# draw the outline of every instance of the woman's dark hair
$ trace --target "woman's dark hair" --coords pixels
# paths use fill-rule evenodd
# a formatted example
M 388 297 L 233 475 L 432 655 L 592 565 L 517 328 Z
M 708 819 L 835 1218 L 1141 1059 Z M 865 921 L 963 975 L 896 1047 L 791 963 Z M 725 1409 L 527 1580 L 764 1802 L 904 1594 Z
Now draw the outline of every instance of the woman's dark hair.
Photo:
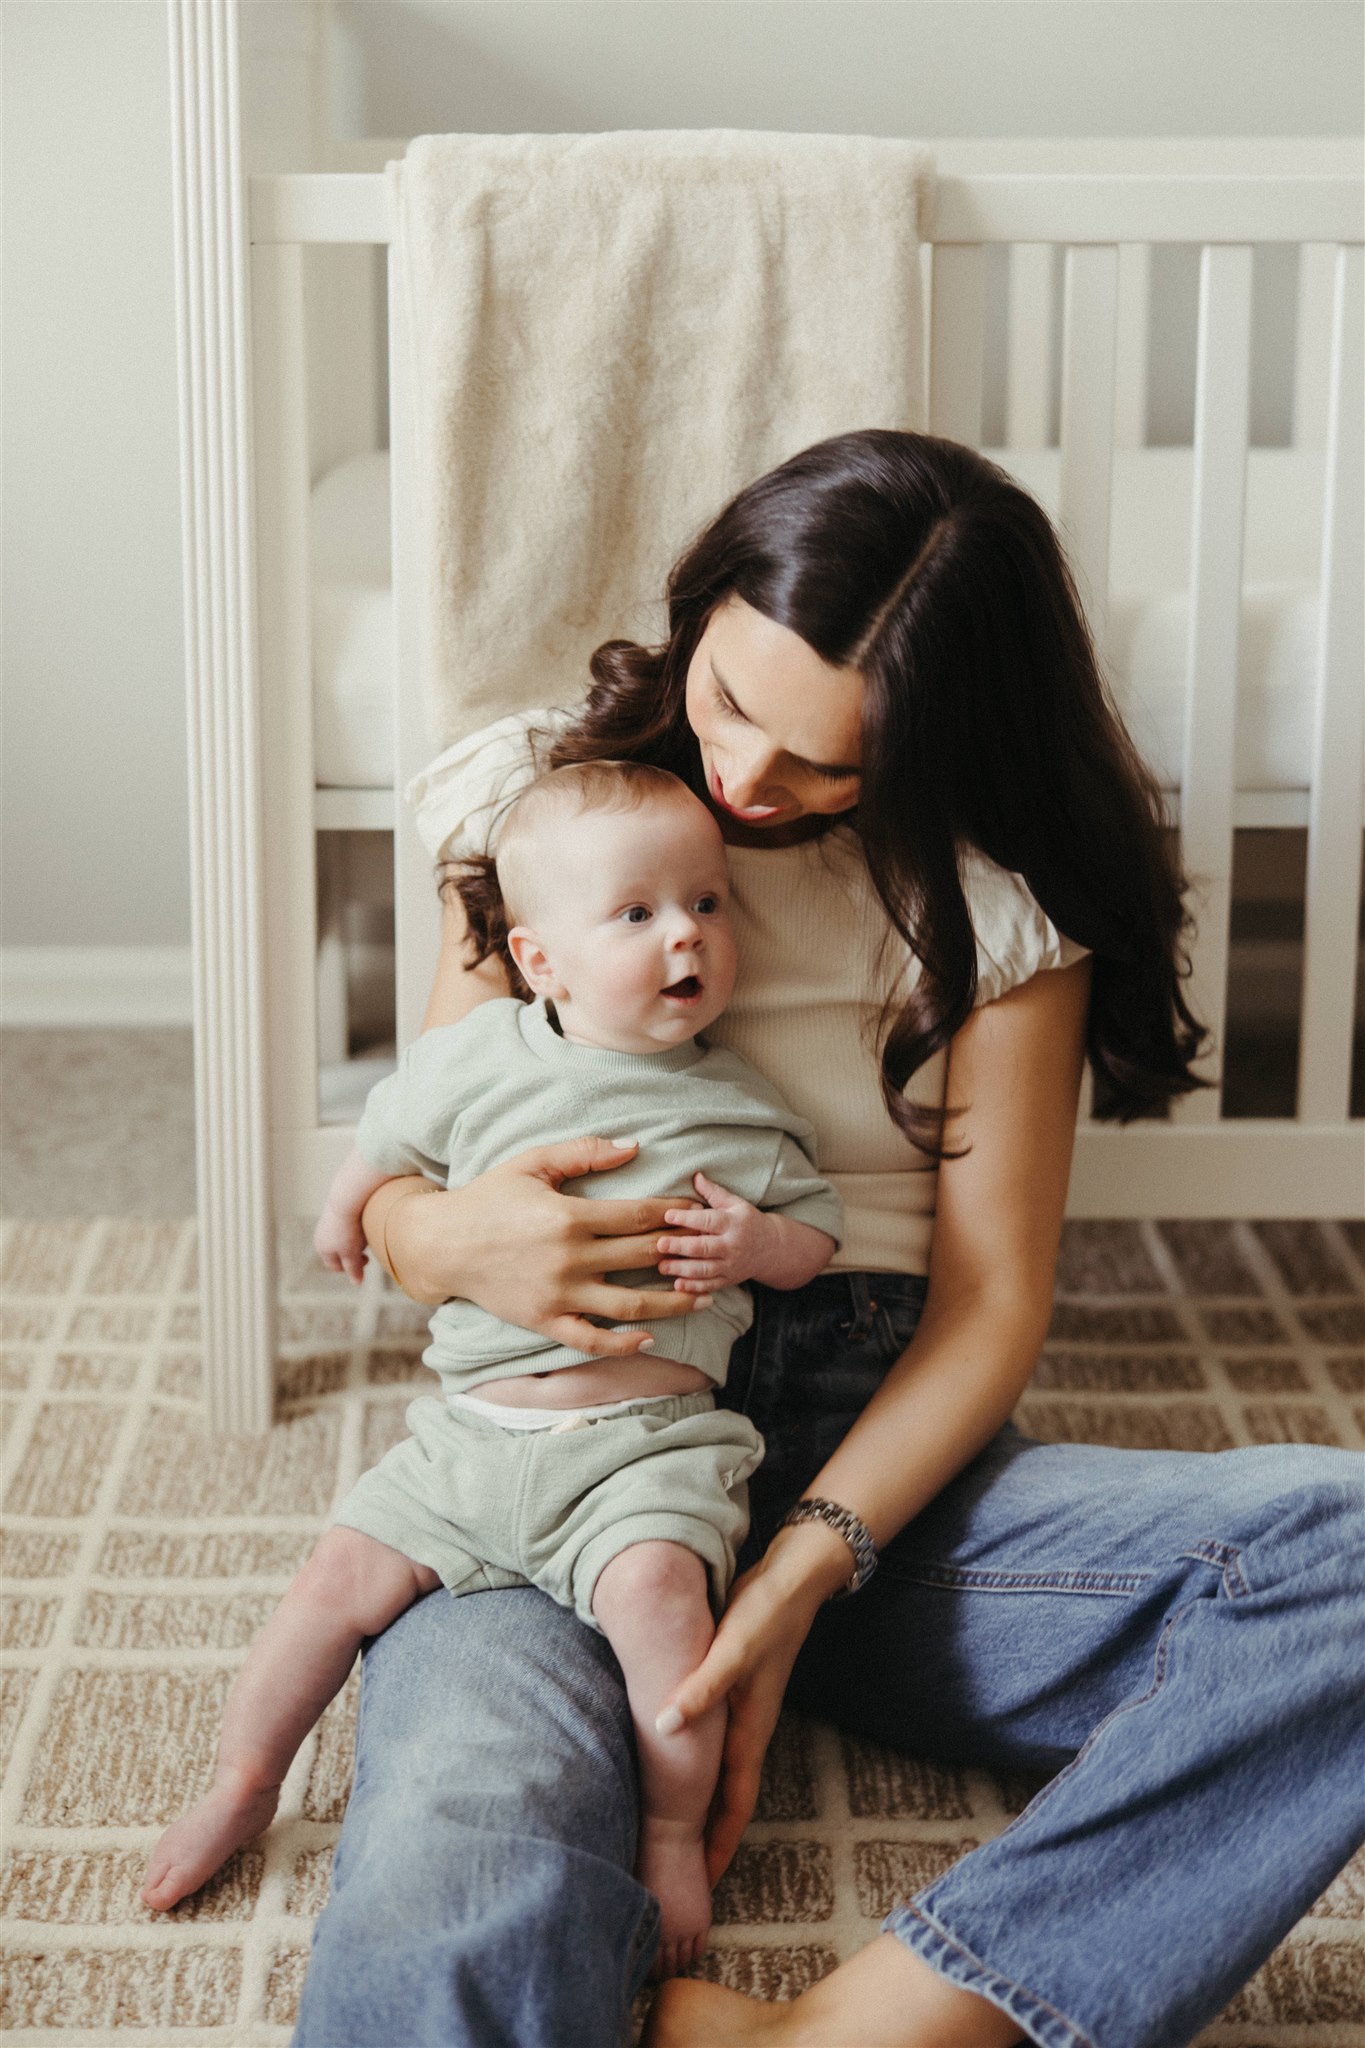
M 856 666 L 865 677 L 861 783 L 854 825 L 889 922 L 922 963 L 914 988 L 884 1016 L 880 1048 L 883 1093 L 892 1119 L 930 1155 L 943 1156 L 943 1115 L 903 1097 L 906 1080 L 952 1037 L 972 1010 L 977 981 L 974 933 L 957 863 L 960 841 L 1022 877 L 1055 926 L 1095 954 L 1087 1034 L 1097 1116 L 1123 1121 L 1169 1113 L 1170 1100 L 1206 1084 L 1190 1070 L 1207 1036 L 1186 1005 L 1184 876 L 1164 831 L 1160 789 L 1124 727 L 1105 685 L 1061 547 L 1041 507 L 1000 470 L 967 447 L 922 435 L 870 429 L 817 443 L 741 491 L 687 549 L 668 578 L 669 639 L 658 648 L 608 641 L 591 658 L 594 685 L 576 722 L 550 746 L 551 765 L 605 757 L 655 762 L 703 793 L 699 753 L 684 712 L 686 672 L 708 618 L 732 594 L 801 637 L 829 664 Z M 480 959 L 505 938 L 480 862 L 461 885 Z

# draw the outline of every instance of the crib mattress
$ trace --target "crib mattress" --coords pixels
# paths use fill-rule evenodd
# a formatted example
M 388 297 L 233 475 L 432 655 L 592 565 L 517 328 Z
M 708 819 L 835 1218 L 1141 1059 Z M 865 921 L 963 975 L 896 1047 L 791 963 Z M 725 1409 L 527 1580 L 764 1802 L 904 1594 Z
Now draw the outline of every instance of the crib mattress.
M 1303 791 L 1309 787 L 1317 638 L 1323 461 L 1312 451 L 1266 449 L 1249 454 L 1236 750 L 1237 786 L 1240 791 Z M 311 507 L 313 693 L 316 779 L 324 787 L 367 789 L 391 786 L 394 674 L 387 453 L 354 456 L 328 473 L 314 488 Z M 1130 730 L 1165 788 L 1178 788 L 1184 731 L 1192 456 L 1188 449 L 1141 449 L 1116 452 L 1110 614 L 1104 649 L 1106 667 Z M 1014 450 L 993 453 L 1052 512 L 1057 504 L 1058 453 Z

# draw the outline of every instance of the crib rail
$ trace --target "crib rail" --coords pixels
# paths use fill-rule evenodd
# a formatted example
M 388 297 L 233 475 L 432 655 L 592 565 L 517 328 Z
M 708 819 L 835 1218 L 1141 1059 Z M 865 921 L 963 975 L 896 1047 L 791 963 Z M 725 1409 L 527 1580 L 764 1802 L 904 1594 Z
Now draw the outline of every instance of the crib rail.
M 1044 446 L 1060 381 L 1059 516 L 1093 625 L 1102 635 L 1108 596 L 1114 450 L 1143 441 L 1147 295 L 1154 244 L 1181 243 L 1202 249 L 1195 436 L 1186 723 L 1180 797 L 1170 805 L 1200 897 L 1192 1002 L 1223 1037 L 1234 828 L 1246 824 L 1302 823 L 1308 830 L 1307 928 L 1297 1117 L 1243 1122 L 1222 1118 L 1216 1088 L 1194 1098 L 1170 1124 L 1116 1130 L 1081 1119 L 1069 1203 L 1076 1216 L 1365 1214 L 1365 1135 L 1348 1114 L 1364 793 L 1361 764 L 1361 182 L 1342 150 L 1271 141 L 1247 156 L 1186 146 L 1185 169 L 1161 168 L 1181 145 L 944 147 L 927 239 L 927 415 L 935 430 L 980 446 L 984 411 L 982 342 L 990 263 L 1009 261 L 1007 437 L 1013 447 Z M 349 1133 L 319 1124 L 314 956 L 317 932 L 314 826 L 396 823 L 392 793 L 314 790 L 307 580 L 306 368 L 301 340 L 302 250 L 314 245 L 390 243 L 388 195 L 382 174 L 264 176 L 248 180 L 255 519 L 257 757 L 239 764 L 200 760 L 192 772 L 262 786 L 263 888 L 222 825 L 198 919 L 211 932 L 248 896 L 263 901 L 273 1199 L 282 1211 L 311 1210 Z M 1252 247 L 1273 241 L 1301 247 L 1295 433 L 1328 450 L 1312 786 L 1302 794 L 1235 787 L 1236 690 L 1250 350 Z M 418 1029 L 435 937 L 430 878 L 413 832 L 395 830 L 400 1038 Z M 230 230 L 210 205 L 224 174 L 205 138 L 183 265 L 191 307 L 211 302 Z M 272 1362 L 257 1343 L 232 1358 L 210 1335 L 205 1359 L 216 1418 L 268 1420 Z M 412 494 L 401 471 L 406 435 L 392 432 L 395 602 L 401 678 L 416 675 L 415 611 L 406 585 Z M 427 752 L 411 690 L 401 690 L 392 783 L 399 788 Z M 254 743 L 220 714 L 228 679 L 207 650 L 197 683 L 234 750 Z M 402 360 L 403 297 L 396 250 L 389 257 L 390 363 Z M 259 1329 L 268 1317 L 269 1275 L 258 1264 L 239 1279 Z M 1050 307 L 1060 264 L 1065 297 L 1054 359 Z M 232 1048 L 214 1042 L 224 1096 L 233 1089 Z M 1331 377 L 1309 370 L 1311 335 L 1325 361 L 1331 328 Z M 209 521 L 200 555 L 227 544 Z M 395 414 L 407 404 L 401 377 L 390 381 Z M 209 960 L 202 1008 L 217 1007 Z
M 926 238 L 930 252 L 927 413 L 935 430 L 980 445 L 986 262 L 992 244 L 1011 248 L 1012 401 L 1030 439 L 1046 431 L 1036 365 L 1030 385 L 1026 332 L 1037 339 L 1056 260 L 1063 264 L 1058 515 L 1097 640 L 1103 638 L 1108 591 L 1113 455 L 1120 437 L 1133 439 L 1131 381 L 1144 367 L 1135 341 L 1152 244 L 1176 241 L 1201 247 L 1188 660 L 1187 719 L 1180 795 L 1170 806 L 1199 895 L 1191 1000 L 1215 1036 L 1205 1075 L 1217 1083 L 1225 1018 L 1234 831 L 1242 823 L 1304 822 L 1310 830 L 1308 937 L 1299 1118 L 1283 1125 L 1224 1121 L 1216 1086 L 1188 1100 L 1168 1127 L 1119 1131 L 1082 1120 L 1072 1187 L 1073 1213 L 1107 1213 L 1349 1213 L 1361 1207 L 1362 1144 L 1348 1117 L 1360 834 L 1358 580 L 1350 566 L 1359 528 L 1358 313 L 1362 196 L 1360 179 L 1330 170 L 1265 175 L 1082 168 L 1073 172 L 990 169 L 940 176 Z M 1332 253 L 1335 349 L 1329 426 L 1331 454 L 1314 783 L 1302 798 L 1235 788 L 1234 748 L 1251 337 L 1252 245 L 1274 239 Z M 302 453 L 288 420 L 302 416 L 297 340 L 286 310 L 302 245 L 389 240 L 388 196 L 380 174 L 257 177 L 250 181 L 250 226 L 258 303 L 272 309 L 257 333 L 257 373 L 270 426 L 259 455 L 268 485 L 257 497 L 262 561 L 297 562 L 303 526 Z M 273 903 L 272 976 L 297 988 L 296 1018 L 312 1020 L 299 963 L 308 960 L 313 884 L 299 819 L 392 817 L 392 798 L 368 791 L 356 806 L 313 788 L 310 737 L 300 728 L 297 678 L 307 621 L 297 617 L 260 655 L 276 717 L 274 831 L 288 841 L 299 884 Z M 319 1128 L 308 1029 L 276 1065 L 277 1193 L 305 1207 L 345 1134 Z M 430 962 L 430 883 L 412 833 L 397 834 L 400 1040 L 418 1029 Z M 400 584 L 408 547 L 394 546 L 401 674 L 415 664 L 411 610 Z M 400 710 L 395 785 L 422 763 L 425 738 Z M 394 473 L 395 516 L 405 519 L 412 495 Z M 276 595 L 299 608 L 301 585 L 286 573 Z M 403 317 L 401 294 L 390 288 L 391 347 Z M 1321 261 L 1304 283 L 1321 297 Z

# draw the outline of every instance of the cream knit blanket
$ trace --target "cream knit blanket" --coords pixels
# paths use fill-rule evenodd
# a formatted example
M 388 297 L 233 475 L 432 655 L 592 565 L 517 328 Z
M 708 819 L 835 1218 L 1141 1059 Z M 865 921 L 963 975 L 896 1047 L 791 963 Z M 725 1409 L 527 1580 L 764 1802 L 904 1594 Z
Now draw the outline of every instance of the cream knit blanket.
M 918 225 L 931 180 L 927 157 L 907 143 L 881 139 L 689 131 L 419 138 L 389 171 L 408 315 L 417 486 L 423 658 L 433 751 L 516 709 L 574 701 L 587 685 L 587 656 L 606 637 L 658 638 L 664 575 L 690 536 L 742 485 L 814 440 L 859 427 L 917 427 L 924 417 Z

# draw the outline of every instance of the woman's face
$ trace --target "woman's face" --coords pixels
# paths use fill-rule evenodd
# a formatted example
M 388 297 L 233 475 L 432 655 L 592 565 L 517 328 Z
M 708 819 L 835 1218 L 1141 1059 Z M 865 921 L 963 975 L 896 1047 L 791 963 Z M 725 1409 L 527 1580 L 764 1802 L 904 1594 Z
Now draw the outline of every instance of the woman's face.
M 700 746 L 710 800 L 731 843 L 780 844 L 809 836 L 821 819 L 854 809 L 859 794 L 863 677 L 856 668 L 830 666 L 798 635 L 733 595 L 712 614 L 689 665 L 686 689 L 687 718 Z

